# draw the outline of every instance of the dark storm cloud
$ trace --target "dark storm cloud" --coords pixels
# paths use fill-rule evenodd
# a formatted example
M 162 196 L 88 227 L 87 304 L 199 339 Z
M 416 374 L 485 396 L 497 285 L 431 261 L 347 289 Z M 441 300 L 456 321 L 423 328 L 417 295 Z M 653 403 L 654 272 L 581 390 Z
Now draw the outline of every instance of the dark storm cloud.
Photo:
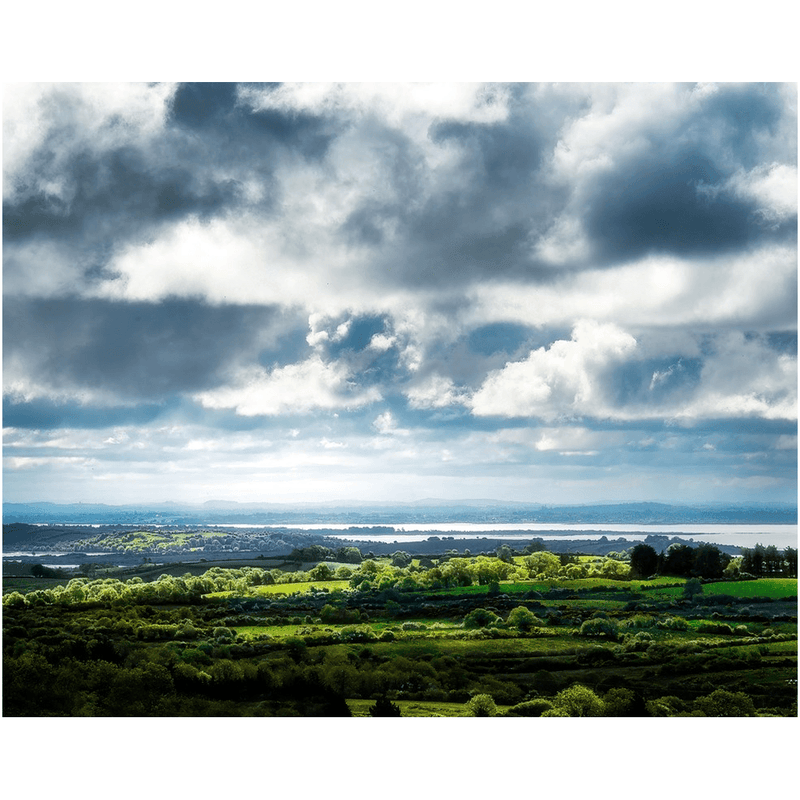
M 272 173 L 286 152 L 297 152 L 304 158 L 321 159 L 333 138 L 336 125 L 312 114 L 253 110 L 237 102 L 236 84 L 182 84 L 176 89 L 164 129 L 156 140 L 128 138 L 121 143 L 98 148 L 94 139 L 76 137 L 69 121 L 70 95 L 49 97 L 54 123 L 14 179 L 14 192 L 3 199 L 3 238 L 10 246 L 44 241 L 54 243 L 82 265 L 88 282 L 113 276 L 104 270 L 108 260 L 128 243 L 147 241 L 168 225 L 190 217 L 205 221 L 247 209 L 271 213 L 280 194 Z M 243 190 L 243 182 L 258 180 L 259 194 L 255 199 Z M 18 265 L 14 259 L 6 260 L 5 270 L 15 270 Z
M 350 239 L 374 246 L 382 244 L 386 228 L 396 231 L 391 251 L 380 257 L 385 280 L 416 285 L 442 286 L 467 283 L 477 278 L 526 274 L 535 268 L 528 254 L 531 237 L 544 229 L 554 189 L 544 191 L 538 176 L 544 158 L 554 143 L 552 130 L 545 130 L 532 110 L 522 102 L 512 102 L 509 118 L 493 123 L 464 122 L 444 119 L 433 120 L 427 138 L 437 146 L 453 149 L 458 153 L 458 180 L 431 185 L 429 172 L 416 142 L 374 119 L 369 123 L 369 141 L 381 162 L 391 188 L 392 199 L 366 197 L 350 214 L 342 230 Z M 555 190 L 557 207 L 567 196 Z
M 717 184 L 723 176 L 710 160 L 695 152 L 677 154 L 660 162 L 651 158 L 635 164 L 630 164 L 594 187 L 594 196 L 587 209 L 587 228 L 599 252 L 613 264 L 652 253 L 670 253 L 684 255 L 706 254 L 743 247 L 760 232 L 752 213 L 752 206 L 739 201 L 704 196 L 697 188 L 705 184 Z
M 127 399 L 152 400 L 216 386 L 232 365 L 258 357 L 263 342 L 273 354 L 281 356 L 281 340 L 274 326 L 286 324 L 291 331 L 291 320 L 282 319 L 276 310 L 268 307 L 211 307 L 188 301 L 167 301 L 155 304 L 110 302 L 95 300 L 36 300 L 6 303 L 4 318 L 4 358 L 11 363 L 25 362 L 33 378 L 57 390 L 78 387 L 102 390 Z
M 737 161 L 746 169 L 752 169 L 763 160 L 763 134 L 775 135 L 786 112 L 785 101 L 779 84 L 769 83 L 749 83 L 743 84 L 720 85 L 720 91 L 713 94 L 704 102 L 703 117 L 694 121 L 693 126 L 699 131 L 712 131 L 721 138 L 721 148 L 717 142 L 716 147 L 721 156 L 727 152 L 734 153 Z M 791 141 L 785 141 L 784 146 L 791 146 Z M 796 140 L 794 146 L 796 158 Z
M 430 137 L 436 143 L 455 142 L 462 151 L 461 168 L 468 181 L 456 189 L 434 193 L 423 206 L 403 220 L 403 230 L 414 256 L 407 261 L 407 278 L 435 285 L 452 281 L 468 282 L 478 277 L 489 280 L 495 277 L 525 274 L 534 269 L 528 253 L 532 235 L 540 232 L 538 226 L 543 222 L 543 196 L 537 175 L 547 143 L 531 119 L 512 114 L 507 121 L 489 125 L 441 122 L 431 126 Z
M 764 224 L 755 199 L 735 196 L 723 188 L 738 171 L 752 169 L 766 158 L 764 138 L 773 135 L 785 112 L 778 85 L 724 86 L 704 100 L 697 113 L 675 125 L 649 134 L 651 146 L 638 157 L 620 160 L 612 171 L 600 176 L 588 190 L 583 211 L 586 229 L 593 242 L 595 254 L 611 265 L 653 253 L 684 256 L 707 255 L 741 249 L 756 242 L 770 240 L 796 241 L 796 218 L 771 227 Z M 796 152 L 796 143 L 786 139 L 781 149 Z
M 790 190 L 796 174 L 795 112 L 790 87 L 633 85 L 376 86 L 262 86 L 217 84 L 36 88 L 17 107 L 17 137 L 4 206 L 6 291 L 4 321 L 5 425 L 12 429 L 9 468 L 22 486 L 49 474 L 38 462 L 61 452 L 65 481 L 81 471 L 79 455 L 97 465 L 150 460 L 136 475 L 159 491 L 255 495 L 266 489 L 311 495 L 392 494 L 407 479 L 409 492 L 456 491 L 442 476 L 464 479 L 460 492 L 512 493 L 507 480 L 549 486 L 565 501 L 583 477 L 604 485 L 651 473 L 635 494 L 674 492 L 682 471 L 720 483 L 715 496 L 758 495 L 796 473 L 794 398 L 797 339 L 792 323 L 796 221 Z
M 324 156 L 334 136 L 331 122 L 320 115 L 298 112 L 290 113 L 272 109 L 256 110 L 240 104 L 237 85 L 232 83 L 183 83 L 178 86 L 171 102 L 172 122 L 178 126 L 196 130 L 219 137 L 219 143 L 227 157 L 238 158 L 246 157 L 247 148 L 257 160 L 259 150 L 269 148 L 270 144 L 279 143 L 286 148 L 300 152 L 303 156 L 314 159 Z
M 238 184 L 232 180 L 214 182 L 188 163 L 182 165 L 158 163 L 151 155 L 129 146 L 106 153 L 100 161 L 87 153 L 76 154 L 63 168 L 60 177 L 71 188 L 71 195 L 67 201 L 40 191 L 16 204 L 4 204 L 3 220 L 5 237 L 12 242 L 35 235 L 58 239 L 67 236 L 81 236 L 94 241 L 104 236 L 116 239 L 135 233 L 155 222 L 169 222 L 192 214 L 206 219 L 237 202 Z
M 798 342 L 797 331 L 777 331 L 767 333 L 766 338 L 767 342 L 771 348 L 780 353 L 796 357 L 798 350 L 797 346 Z
M 549 179 L 549 161 L 572 121 L 569 115 L 551 119 L 553 98 L 540 91 L 523 96 L 521 88 L 514 86 L 507 119 L 490 123 L 434 119 L 427 133 L 434 145 L 457 149 L 459 180 L 423 189 L 421 166 L 416 150 L 395 131 L 371 122 L 371 136 L 388 174 L 394 199 L 365 197 L 349 216 L 341 232 L 349 238 L 380 249 L 387 229 L 395 232 L 391 249 L 377 255 L 386 281 L 441 287 L 495 279 L 552 280 L 553 268 L 534 255 L 534 245 L 567 208 L 580 219 L 589 244 L 589 259 L 563 265 L 575 268 L 617 265 L 649 254 L 667 254 L 682 257 L 711 256 L 773 241 L 792 241 L 795 237 L 793 220 L 764 223 L 756 199 L 730 191 L 727 182 L 765 159 L 765 137 L 775 136 L 786 109 L 778 86 L 723 86 L 685 117 L 665 118 L 663 127 L 631 131 L 631 137 L 646 136 L 651 145 L 630 155 L 617 137 L 609 140 L 605 155 L 614 166 L 584 178 L 577 205 L 570 198 L 571 187 Z M 562 113 L 587 113 L 577 92 Z M 770 154 L 777 162 L 787 154 L 783 151 Z M 694 88 L 688 85 L 681 90 L 688 95 Z
M 178 124 L 193 128 L 198 128 L 208 125 L 218 124 L 233 112 L 237 98 L 236 84 L 222 82 L 208 82 L 206 83 L 183 83 L 178 86 L 173 96 L 171 106 L 174 119 Z

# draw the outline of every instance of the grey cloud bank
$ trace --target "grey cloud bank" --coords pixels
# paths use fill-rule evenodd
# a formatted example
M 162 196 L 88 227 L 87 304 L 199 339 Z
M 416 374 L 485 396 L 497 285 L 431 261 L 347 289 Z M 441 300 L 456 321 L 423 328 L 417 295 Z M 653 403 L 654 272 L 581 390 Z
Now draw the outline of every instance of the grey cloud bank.
M 491 497 L 529 502 L 796 501 L 797 143 L 796 86 L 779 84 L 280 84 L 16 84 L 4 96 L 4 496 L 8 502 L 305 501 Z

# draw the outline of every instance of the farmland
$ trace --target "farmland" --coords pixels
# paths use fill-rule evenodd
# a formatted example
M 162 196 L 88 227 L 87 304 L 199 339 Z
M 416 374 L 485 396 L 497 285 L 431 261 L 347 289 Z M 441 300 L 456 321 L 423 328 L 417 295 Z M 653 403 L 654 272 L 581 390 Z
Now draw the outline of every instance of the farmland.
M 466 557 L 452 552 L 419 559 L 401 551 L 385 557 L 365 558 L 352 548 L 347 552 L 298 552 L 291 558 L 232 567 L 172 564 L 166 573 L 144 563 L 139 571 L 68 578 L 29 577 L 4 580 L 4 714 L 13 716 L 536 716 L 797 716 L 797 578 L 790 576 L 793 552 L 774 562 L 781 575 L 755 576 L 741 572 L 741 559 L 722 558 L 713 566 L 719 577 L 678 576 L 665 557 L 657 566 L 662 574 L 639 575 L 642 551 L 598 557 L 561 556 L 532 548 Z

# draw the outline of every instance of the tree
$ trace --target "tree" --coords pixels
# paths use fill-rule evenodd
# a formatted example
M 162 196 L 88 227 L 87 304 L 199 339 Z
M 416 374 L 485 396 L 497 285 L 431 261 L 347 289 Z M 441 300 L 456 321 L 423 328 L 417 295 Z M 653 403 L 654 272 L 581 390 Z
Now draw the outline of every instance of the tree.
M 797 548 L 787 547 L 784 550 L 784 558 L 786 569 L 786 577 L 797 577 Z
M 741 570 L 746 573 L 757 576 L 761 576 L 763 572 L 765 549 L 762 544 L 757 544 L 753 549 L 746 548 L 742 548 L 741 552 L 742 556 L 742 563 Z
M 691 575 L 694 559 L 694 552 L 692 547 L 686 544 L 672 543 L 662 555 L 662 562 L 659 569 L 659 573 L 669 575 L 687 577 Z
M 562 710 L 570 717 L 595 717 L 603 715 L 605 708 L 603 701 L 590 689 L 578 683 L 568 688 L 563 690 L 556 695 L 553 701 L 554 708 Z
M 361 563 L 362 559 L 362 555 L 360 551 L 357 547 L 351 546 L 347 547 L 343 546 L 338 548 L 335 553 L 335 559 L 340 562 L 353 563 Z
M 513 553 L 511 549 L 507 544 L 503 544 L 496 549 L 495 553 L 497 558 L 501 560 L 508 563 L 513 563 Z
M 541 551 L 532 554 L 524 559 L 524 564 L 528 569 L 530 577 L 535 577 L 542 576 L 546 578 L 558 576 L 561 566 L 560 559 L 555 555 L 549 552 Z
M 391 565 L 397 567 L 404 568 L 412 563 L 412 558 L 406 551 L 398 550 L 391 554 Z
M 695 578 L 691 578 L 684 583 L 683 596 L 690 601 L 703 592 L 703 586 L 699 579 Z
M 642 695 L 627 688 L 617 687 L 609 690 L 602 699 L 605 706 L 604 715 L 608 717 L 632 717 L 649 716 Z
M 317 566 L 310 570 L 308 574 L 310 579 L 313 581 L 327 581 L 334 577 L 334 572 L 326 563 L 319 563 Z
M 630 554 L 630 564 L 632 576 L 638 578 L 646 578 L 652 575 L 657 571 L 658 565 L 658 554 L 654 548 L 644 543 L 639 543 L 632 548 Z
M 468 715 L 474 717 L 493 717 L 497 715 L 497 710 L 496 705 L 491 695 L 485 694 L 477 694 L 466 703 L 467 707 Z
M 370 716 L 377 717 L 401 717 L 402 715 L 399 706 L 393 703 L 385 696 L 381 696 L 369 710 Z
M 526 555 L 545 550 L 546 548 L 543 540 L 539 538 L 533 540 L 524 547 L 523 553 Z
M 746 694 L 742 692 L 733 692 L 723 689 L 717 689 L 709 695 L 695 699 L 694 708 L 700 711 L 707 717 L 752 717 L 757 716 L 752 699 Z
M 721 551 L 713 545 L 703 544 L 696 548 L 694 554 L 694 559 L 693 572 L 697 575 L 703 578 L 718 578 L 722 577 L 724 565 Z
M 775 545 L 769 545 L 764 549 L 763 568 L 763 574 L 767 576 L 776 576 L 782 572 L 783 558 L 779 553 Z

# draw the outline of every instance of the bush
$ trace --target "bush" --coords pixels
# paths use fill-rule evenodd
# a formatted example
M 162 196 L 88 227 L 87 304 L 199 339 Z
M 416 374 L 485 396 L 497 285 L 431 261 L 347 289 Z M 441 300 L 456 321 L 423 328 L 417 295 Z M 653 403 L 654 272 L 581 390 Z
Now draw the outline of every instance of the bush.
M 688 630 L 689 626 L 687 621 L 681 617 L 668 617 L 665 619 L 657 622 L 657 626 L 659 629 L 680 630 Z
M 525 631 L 529 630 L 533 627 L 542 627 L 545 625 L 544 621 L 531 612 L 530 610 L 523 606 L 518 606 L 509 613 L 507 620 L 508 625 L 519 629 Z
M 541 698 L 526 701 L 518 704 L 509 709 L 509 713 L 525 717 L 538 717 L 543 715 L 547 711 L 553 708 L 553 704 L 548 700 Z
M 640 629 L 653 627 L 657 621 L 651 615 L 636 614 L 623 623 L 624 627 Z
M 464 617 L 463 627 L 467 629 L 484 628 L 491 624 L 503 621 L 495 613 L 484 608 L 476 608 Z
M 384 696 L 381 696 L 369 710 L 370 716 L 377 717 L 398 717 L 402 716 L 400 708 Z
M 556 695 L 553 702 L 554 708 L 562 709 L 569 717 L 593 717 L 602 716 L 605 709 L 603 701 L 590 689 L 579 684 L 575 684 L 567 689 L 563 690 Z
M 697 698 L 694 703 L 694 708 L 708 717 L 752 717 L 757 715 L 752 699 L 743 692 L 733 692 L 723 689 L 719 689 L 706 696 Z
M 602 618 L 593 618 L 582 623 L 579 632 L 581 636 L 596 636 L 614 638 L 618 635 L 618 626 L 614 621 Z
M 497 715 L 497 709 L 493 698 L 487 694 L 478 694 L 471 698 L 467 703 L 467 711 L 469 716 L 476 717 L 493 717 Z
M 652 634 L 646 631 L 640 631 L 635 634 L 626 634 L 623 641 L 623 649 L 627 652 L 637 652 L 646 650 L 654 640 Z
M 672 717 L 683 713 L 686 707 L 684 701 L 675 696 L 663 696 L 647 702 L 646 705 L 647 712 L 653 717 Z
M 213 638 L 219 642 L 232 642 L 235 638 L 235 632 L 229 628 L 221 626 L 213 628 Z
M 698 626 L 697 631 L 703 633 L 711 633 L 727 635 L 733 635 L 733 630 L 729 624 L 712 622 L 708 621 L 703 621 Z

